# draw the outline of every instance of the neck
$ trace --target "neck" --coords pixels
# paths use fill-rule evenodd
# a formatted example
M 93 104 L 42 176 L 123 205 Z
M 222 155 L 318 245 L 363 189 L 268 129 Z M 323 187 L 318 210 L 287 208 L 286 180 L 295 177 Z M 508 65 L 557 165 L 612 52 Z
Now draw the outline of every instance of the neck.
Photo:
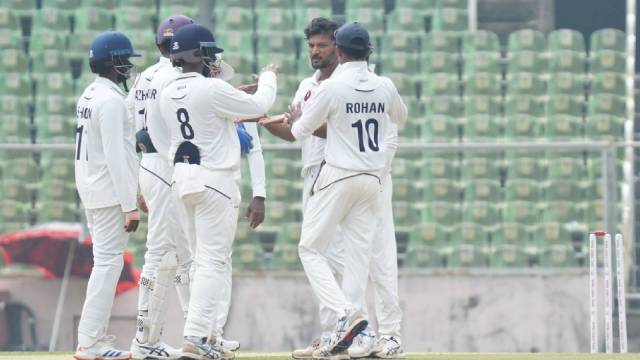
M 324 68 L 320 69 L 320 75 L 318 80 L 321 81 L 326 79 L 329 78 L 336 68 L 338 64 L 336 62 Z
M 119 84 L 118 78 L 118 74 L 114 71 L 113 71 L 108 74 L 101 76 L 112 81 L 113 83 L 118 84 Z

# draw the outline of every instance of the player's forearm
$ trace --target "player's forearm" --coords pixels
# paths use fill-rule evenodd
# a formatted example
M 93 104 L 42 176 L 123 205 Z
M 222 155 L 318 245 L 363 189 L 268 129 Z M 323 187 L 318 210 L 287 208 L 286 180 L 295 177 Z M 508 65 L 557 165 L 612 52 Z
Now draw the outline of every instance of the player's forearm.
M 249 164 L 249 169 L 252 185 L 253 197 L 259 197 L 266 198 L 266 185 L 265 166 L 264 159 L 263 155 L 261 151 L 255 151 L 257 152 L 252 152 L 247 155 L 247 159 Z
M 283 123 L 272 123 L 270 124 L 261 125 L 265 128 L 272 134 L 286 141 L 293 142 L 296 140 L 291 132 L 291 128 L 287 125 Z
M 326 139 L 327 137 L 327 125 L 326 123 L 321 126 L 321 127 L 317 129 L 313 132 L 313 136 L 320 137 L 318 138 Z

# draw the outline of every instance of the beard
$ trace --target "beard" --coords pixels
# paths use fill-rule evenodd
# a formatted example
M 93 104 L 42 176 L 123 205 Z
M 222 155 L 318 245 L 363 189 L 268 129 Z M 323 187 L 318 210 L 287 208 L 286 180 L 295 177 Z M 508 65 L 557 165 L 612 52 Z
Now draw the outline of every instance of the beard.
M 326 59 L 318 61 L 314 61 L 312 58 L 311 63 L 312 68 L 317 69 L 315 70 L 325 68 L 331 65 L 332 63 L 331 59 Z

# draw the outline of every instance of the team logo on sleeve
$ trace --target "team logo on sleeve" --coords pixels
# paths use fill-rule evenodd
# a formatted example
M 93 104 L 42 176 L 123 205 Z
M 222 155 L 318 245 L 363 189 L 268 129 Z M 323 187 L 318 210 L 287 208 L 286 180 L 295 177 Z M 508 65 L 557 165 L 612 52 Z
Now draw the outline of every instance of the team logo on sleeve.
M 310 98 L 311 94 L 311 90 L 309 90 L 305 95 L 304 97 L 304 101 L 306 101 Z

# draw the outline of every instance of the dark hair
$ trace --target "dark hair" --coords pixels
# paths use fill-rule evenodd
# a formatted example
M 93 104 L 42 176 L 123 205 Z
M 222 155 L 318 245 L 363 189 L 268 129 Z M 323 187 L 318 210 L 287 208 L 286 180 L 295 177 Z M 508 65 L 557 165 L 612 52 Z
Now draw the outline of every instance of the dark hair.
M 157 45 L 159 49 L 160 49 L 167 54 L 171 53 L 170 52 L 171 46 L 171 38 L 167 38 L 169 39 L 165 39 L 162 43 Z
M 366 60 L 368 57 L 370 53 L 370 49 L 358 50 L 355 49 L 338 46 L 338 48 L 350 58 L 353 60 Z
M 333 41 L 334 37 L 334 32 L 338 29 L 339 25 L 334 21 L 322 17 L 318 17 L 313 19 L 309 25 L 304 31 L 305 37 L 308 40 L 313 36 L 321 34 L 325 34 L 330 36 Z

